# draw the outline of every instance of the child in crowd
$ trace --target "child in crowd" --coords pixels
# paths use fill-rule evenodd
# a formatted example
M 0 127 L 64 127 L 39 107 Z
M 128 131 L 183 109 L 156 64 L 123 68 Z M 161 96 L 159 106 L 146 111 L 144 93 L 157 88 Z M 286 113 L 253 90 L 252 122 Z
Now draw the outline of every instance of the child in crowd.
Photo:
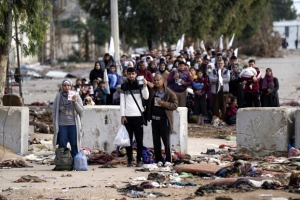
M 232 93 L 228 93 L 227 98 L 227 108 L 229 105 L 230 102 L 231 104 L 231 100 L 233 96 Z
M 189 70 L 190 75 L 194 81 L 195 78 L 196 80 L 197 78 L 196 71 L 194 67 L 191 67 Z
M 127 81 L 127 68 L 124 68 L 122 74 L 123 74 L 120 78 L 120 85 L 121 85 Z
M 95 103 L 91 97 L 89 96 L 87 96 L 84 101 L 84 105 L 91 105 L 91 106 L 95 105 Z
M 120 105 L 120 99 L 121 85 L 118 85 L 117 88 L 116 92 L 113 94 L 113 105 Z
M 228 105 L 228 107 L 226 113 L 227 123 L 230 125 L 236 124 L 236 116 L 238 108 L 237 101 L 237 97 L 233 96 L 231 97 L 231 101 Z
M 194 98 L 194 109 L 193 114 L 198 116 L 198 120 L 197 124 L 201 125 L 204 124 L 204 117 L 207 116 L 206 101 L 206 97 L 205 93 L 207 88 L 208 83 L 206 78 L 203 77 L 203 73 L 201 70 L 197 70 L 197 79 L 194 79 L 192 85 L 192 89 L 193 87 L 195 97 Z
M 84 78 L 81 79 L 82 84 L 88 84 L 87 80 Z
M 256 72 L 255 68 L 250 67 L 247 65 L 246 64 L 243 68 L 243 69 L 240 74 L 240 78 L 243 77 L 252 77 L 257 75 L 257 70 Z M 249 86 L 250 89 L 252 89 L 252 85 L 254 84 L 250 83 Z M 245 89 L 245 83 L 243 86 L 243 89 Z
M 108 77 L 110 90 L 110 94 L 108 95 L 107 96 L 107 105 L 112 105 L 113 103 L 113 95 L 116 91 L 117 87 L 117 85 L 120 85 L 120 77 L 117 73 L 116 71 L 116 67 L 115 65 L 111 65 L 109 70 Z
M 100 81 L 99 87 L 94 90 L 94 96 L 95 104 L 98 105 L 106 105 L 106 97 L 108 93 L 107 89 L 105 87 L 105 83 L 104 81 Z

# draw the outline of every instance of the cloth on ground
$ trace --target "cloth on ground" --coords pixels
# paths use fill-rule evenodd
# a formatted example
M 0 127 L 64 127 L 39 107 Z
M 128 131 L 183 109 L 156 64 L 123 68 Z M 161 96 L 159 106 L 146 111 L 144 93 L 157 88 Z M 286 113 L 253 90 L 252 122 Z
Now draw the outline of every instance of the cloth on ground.
M 293 147 L 291 148 L 290 149 L 288 154 L 288 158 L 295 157 L 296 157 L 300 156 L 300 150 Z
M 46 182 L 46 180 L 44 180 L 36 176 L 26 175 L 24 176 L 20 176 L 22 177 L 17 180 L 13 182 L 16 182 L 14 183 L 27 182 Z
M 177 165 L 173 167 L 174 171 L 175 169 L 177 173 L 185 172 L 195 174 L 199 172 L 201 172 L 213 174 L 221 168 L 221 167 L 214 164 L 210 164 L 200 163 L 202 164 L 197 164 L 181 165 Z
M 94 155 L 88 159 L 88 165 L 92 165 L 105 164 L 110 161 L 113 160 L 113 157 L 110 156 L 106 154 L 101 154 L 99 155 Z
M 28 167 L 32 167 L 34 166 L 30 166 L 22 159 L 16 159 L 12 158 L 14 159 L 7 159 L 0 162 L 0 167 L 6 167 L 17 168 Z

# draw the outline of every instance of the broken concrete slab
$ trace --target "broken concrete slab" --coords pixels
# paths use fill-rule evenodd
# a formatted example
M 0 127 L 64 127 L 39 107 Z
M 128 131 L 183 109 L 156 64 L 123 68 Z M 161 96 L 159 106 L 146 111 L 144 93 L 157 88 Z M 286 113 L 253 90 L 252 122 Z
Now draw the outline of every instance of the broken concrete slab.
M 300 147 L 300 110 L 296 110 L 295 113 L 295 148 L 299 149 Z
M 4 107 L 0 107 L 0 145 L 4 146 L 4 147 L 8 148 L 16 153 L 25 154 L 28 152 L 28 143 L 29 121 L 29 108 L 27 107 L 8 107 L 2 106 Z
M 264 156 L 268 155 L 273 152 L 278 151 L 282 151 L 287 150 L 289 141 L 292 136 L 293 138 L 295 127 L 295 119 L 294 115 L 296 108 L 288 107 L 272 108 L 247 108 L 239 109 L 237 115 L 237 153 L 246 153 L 251 155 L 260 156 Z
M 85 146 L 89 147 L 93 149 L 97 149 L 106 151 L 110 152 L 116 149 L 114 142 L 115 137 L 121 125 L 120 106 L 85 106 L 84 109 L 82 119 L 82 132 L 83 134 L 82 139 L 81 146 Z M 188 134 L 187 131 L 187 108 L 181 107 L 174 111 L 174 131 L 171 135 L 171 147 L 177 151 L 183 153 L 187 153 Z M 152 132 L 151 125 L 151 121 L 148 126 L 144 126 L 144 146 L 153 147 Z

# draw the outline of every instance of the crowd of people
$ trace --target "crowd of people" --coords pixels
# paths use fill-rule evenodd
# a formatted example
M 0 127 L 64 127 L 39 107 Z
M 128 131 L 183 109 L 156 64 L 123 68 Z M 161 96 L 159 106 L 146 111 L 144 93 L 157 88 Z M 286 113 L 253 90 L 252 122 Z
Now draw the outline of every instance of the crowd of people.
M 197 123 L 201 125 L 206 121 L 211 120 L 213 116 L 218 117 L 228 124 L 235 124 L 237 109 L 245 107 L 279 107 L 278 91 L 279 87 L 278 79 L 274 77 L 271 69 L 267 68 L 264 78 L 262 78 L 262 73 L 256 66 L 255 60 L 251 59 L 247 64 L 242 66 L 239 62 L 232 49 L 226 50 L 208 48 L 205 53 L 199 48 L 192 52 L 185 46 L 184 49 L 178 53 L 164 48 L 161 50 L 154 49 L 137 57 L 129 58 L 126 54 L 121 57 L 119 65 L 115 62 L 112 56 L 106 53 L 101 61 L 95 62 L 94 68 L 90 73 L 90 82 L 92 88 L 85 86 L 81 79 L 77 79 L 75 89 L 79 91 L 84 105 L 120 105 L 121 84 L 128 81 L 127 72 L 128 68 L 134 68 L 137 73 L 137 79 L 144 78 L 147 80 L 147 87 L 153 88 L 153 81 L 155 74 L 161 74 L 164 80 L 164 85 L 171 89 L 176 95 L 178 100 L 179 106 L 188 108 L 188 114 L 197 116 Z M 109 90 L 105 87 L 104 76 L 105 69 L 107 69 Z M 123 73 L 120 75 L 116 72 L 118 67 Z
M 84 105 L 120 105 L 121 119 L 121 124 L 125 126 L 129 136 L 131 144 L 126 149 L 128 161 L 127 166 L 132 167 L 132 156 L 133 134 L 135 139 L 137 151 L 137 161 L 136 166 L 142 166 L 143 139 L 143 127 L 151 120 L 155 162 L 171 162 L 170 134 L 173 130 L 173 111 L 180 107 L 187 107 L 189 115 L 197 115 L 197 124 L 202 125 L 207 119 L 211 120 L 214 116 L 229 124 L 236 124 L 237 108 L 250 107 L 279 107 L 278 91 L 279 87 L 278 79 L 274 77 L 271 69 L 267 67 L 264 79 L 261 72 L 256 66 L 255 60 L 250 59 L 246 65 L 241 66 L 232 50 L 223 51 L 218 48 L 215 52 L 210 48 L 204 53 L 199 49 L 191 51 L 186 47 L 180 52 L 169 51 L 165 48 L 161 51 L 152 50 L 148 53 L 130 59 L 124 54 L 118 66 L 111 55 L 105 54 L 101 62 L 95 62 L 94 68 L 90 73 L 90 82 L 84 79 L 77 79 L 75 86 L 68 78 L 62 82 L 62 90 L 56 97 L 52 111 L 53 121 L 55 125 L 53 144 L 65 147 L 68 140 L 71 144 L 73 157 L 77 154 L 80 141 L 80 118 Z M 161 140 L 165 147 L 165 158 L 161 153 Z M 70 97 L 70 90 L 76 90 L 77 92 Z M 122 69 L 122 75 L 117 74 L 117 68 Z

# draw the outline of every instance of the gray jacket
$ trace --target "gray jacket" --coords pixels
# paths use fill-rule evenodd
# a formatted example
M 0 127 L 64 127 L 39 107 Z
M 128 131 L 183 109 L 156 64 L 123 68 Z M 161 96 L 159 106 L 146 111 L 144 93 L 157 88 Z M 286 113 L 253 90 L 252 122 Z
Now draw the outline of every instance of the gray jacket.
M 218 88 L 221 87 L 220 85 L 218 73 L 218 70 L 214 69 L 209 76 L 209 80 L 211 85 L 211 93 L 214 94 L 218 93 Z M 229 70 L 224 68 L 222 73 L 223 83 L 223 92 L 229 92 L 230 73 L 230 71 Z
M 77 99 L 77 104 L 74 104 L 75 111 L 74 109 L 75 117 L 75 121 L 77 133 L 77 145 L 78 151 L 81 147 L 81 140 L 82 136 L 81 125 L 81 117 L 84 109 L 81 97 L 77 94 L 76 93 Z M 52 112 L 52 117 L 54 126 L 53 143 L 54 148 L 57 144 L 57 138 L 59 130 L 58 122 L 59 114 L 59 109 L 60 97 L 61 97 L 60 93 L 58 93 L 53 103 Z

